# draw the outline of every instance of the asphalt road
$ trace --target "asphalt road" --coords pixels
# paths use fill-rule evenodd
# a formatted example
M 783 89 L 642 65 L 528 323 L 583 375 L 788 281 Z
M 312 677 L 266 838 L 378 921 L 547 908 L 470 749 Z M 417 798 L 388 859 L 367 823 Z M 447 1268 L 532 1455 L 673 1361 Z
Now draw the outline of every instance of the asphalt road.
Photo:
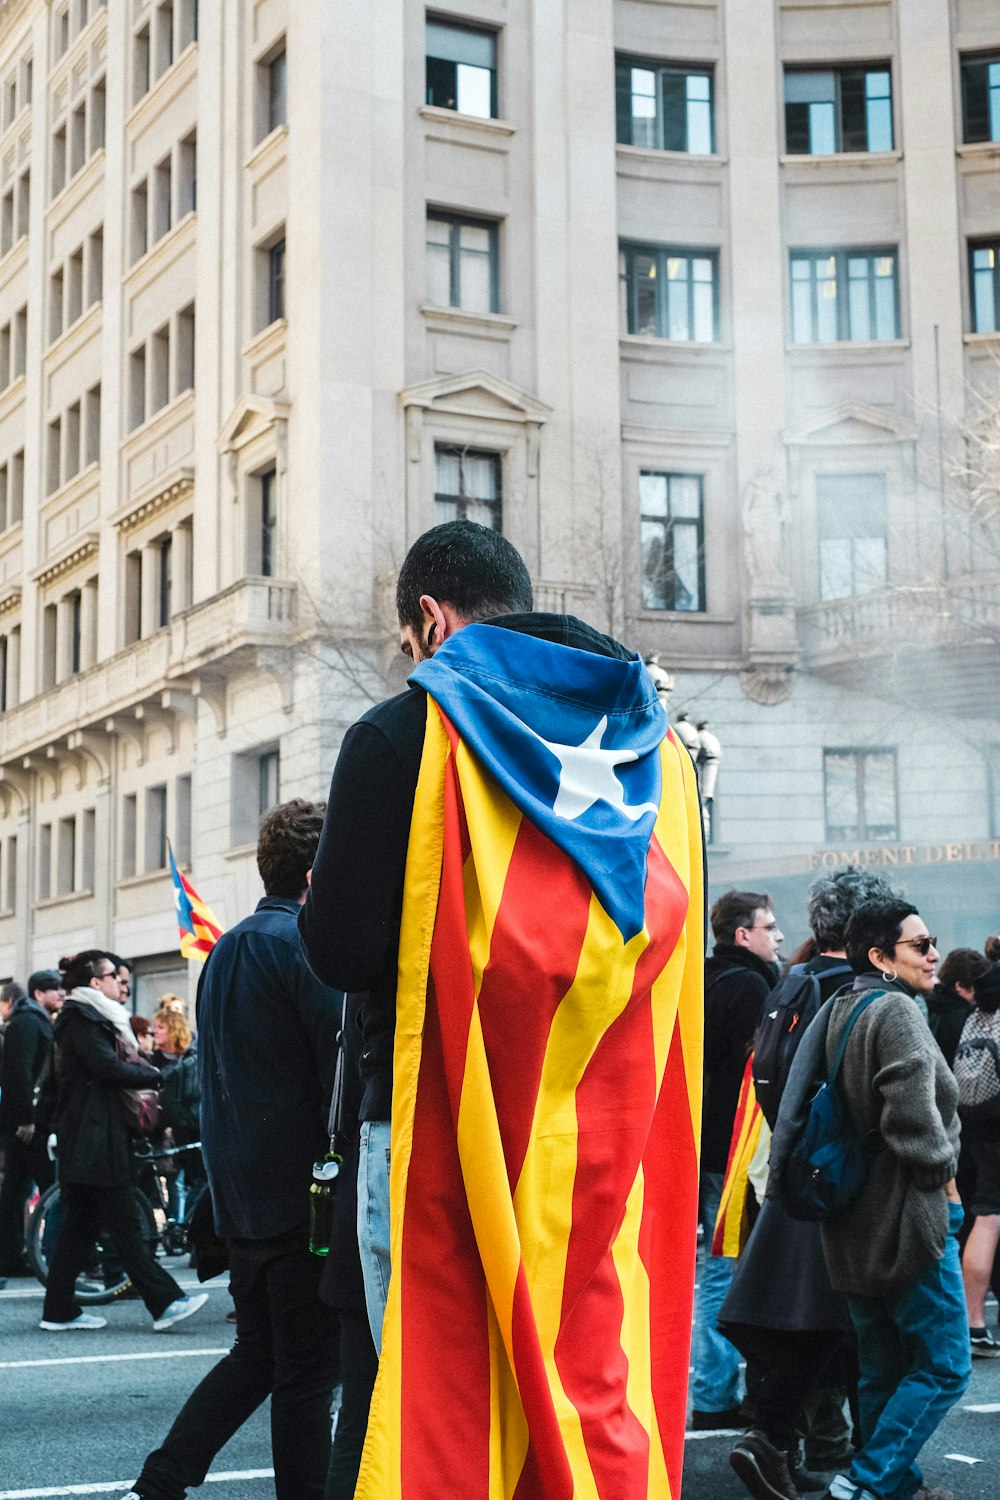
M 231 1306 L 224 1277 L 206 1285 L 211 1297 L 203 1311 L 164 1334 L 154 1334 L 142 1303 L 128 1302 L 106 1310 L 108 1328 L 97 1333 L 53 1335 L 38 1331 L 42 1290 L 36 1283 L 16 1280 L 0 1291 L 0 1500 L 46 1500 L 75 1495 L 108 1496 L 120 1500 L 136 1477 L 145 1454 L 159 1443 L 186 1397 L 212 1364 L 231 1346 L 234 1330 L 224 1319 Z M 1000 1495 L 1000 1360 L 975 1362 L 972 1387 L 925 1448 L 922 1464 L 927 1482 L 953 1490 L 957 1500 L 997 1500 Z M 253 1417 L 218 1456 L 203 1494 L 214 1500 L 273 1500 L 267 1406 Z M 745 1500 L 746 1492 L 727 1464 L 734 1434 L 688 1434 L 683 1500 Z M 195 1286 L 193 1274 L 179 1260 L 170 1266 L 185 1288 Z
M 97 1332 L 54 1334 L 39 1331 L 42 1287 L 28 1280 L 10 1281 L 0 1293 L 0 1500 L 35 1500 L 74 1495 L 108 1496 L 119 1500 L 136 1478 L 146 1453 L 158 1445 L 187 1396 L 216 1360 L 231 1347 L 235 1330 L 224 1321 L 232 1306 L 225 1276 L 207 1284 L 210 1300 L 202 1310 L 171 1330 L 157 1334 L 141 1301 L 91 1310 L 108 1317 L 108 1328 Z M 265 1404 L 218 1455 L 209 1485 L 200 1492 L 215 1500 L 273 1500 L 268 1410 Z M 182 1259 L 166 1263 L 186 1290 L 198 1285 Z

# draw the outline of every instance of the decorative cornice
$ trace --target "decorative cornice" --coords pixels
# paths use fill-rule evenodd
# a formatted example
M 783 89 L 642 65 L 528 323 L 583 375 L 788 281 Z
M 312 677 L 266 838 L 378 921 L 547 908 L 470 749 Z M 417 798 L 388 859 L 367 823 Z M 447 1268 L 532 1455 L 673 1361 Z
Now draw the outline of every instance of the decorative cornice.
M 0 595 L 0 619 L 5 618 L 19 608 L 21 602 L 22 592 L 20 585 L 14 585 Z
M 182 496 L 192 491 L 194 486 L 194 470 L 188 466 L 176 470 L 164 486 L 160 481 L 150 490 L 111 517 L 112 524 L 122 532 L 128 532 L 157 513 L 168 508 Z
M 4 3 L 0 4 L 0 45 L 4 43 L 12 31 L 22 19 L 27 11 L 31 8 L 32 0 L 4 0 Z
M 99 546 L 99 539 L 96 532 L 86 532 L 74 539 L 74 544 L 71 550 L 52 561 L 48 561 L 29 575 L 41 587 L 45 587 L 56 578 L 69 573 L 89 558 L 97 553 Z

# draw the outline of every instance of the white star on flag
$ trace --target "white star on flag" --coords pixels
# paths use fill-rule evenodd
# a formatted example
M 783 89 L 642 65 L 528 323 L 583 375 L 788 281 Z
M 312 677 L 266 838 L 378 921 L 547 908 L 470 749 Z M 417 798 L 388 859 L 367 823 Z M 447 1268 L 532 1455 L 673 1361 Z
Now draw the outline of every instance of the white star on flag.
M 579 818 L 598 802 L 604 802 L 633 822 L 649 813 L 658 814 L 658 807 L 653 803 L 630 805 L 625 802 L 624 789 L 615 772 L 615 766 L 638 760 L 637 752 L 627 749 L 601 749 L 601 743 L 609 721 L 605 714 L 580 746 L 571 746 L 549 741 L 537 736 L 560 763 L 559 786 L 553 808 L 555 815 L 568 821 Z

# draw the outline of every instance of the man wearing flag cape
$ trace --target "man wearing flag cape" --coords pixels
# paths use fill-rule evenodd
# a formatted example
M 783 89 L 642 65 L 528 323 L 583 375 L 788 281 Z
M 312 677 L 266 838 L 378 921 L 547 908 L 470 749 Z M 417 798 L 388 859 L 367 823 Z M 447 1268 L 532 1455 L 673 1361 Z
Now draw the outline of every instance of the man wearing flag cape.
M 701 825 L 691 758 L 672 734 L 644 665 L 632 652 L 573 617 L 535 613 L 525 564 L 501 534 L 466 521 L 437 526 L 414 543 L 401 571 L 396 599 L 403 651 L 417 663 L 406 692 L 370 711 L 344 738 L 300 930 L 311 965 L 323 980 L 365 995 L 360 1006 L 364 1087 L 358 1227 L 370 1317 L 381 1360 L 357 1491 L 358 1500 L 437 1500 L 440 1495 L 525 1500 L 677 1500 L 680 1490 L 696 1231 L 704 936 Z

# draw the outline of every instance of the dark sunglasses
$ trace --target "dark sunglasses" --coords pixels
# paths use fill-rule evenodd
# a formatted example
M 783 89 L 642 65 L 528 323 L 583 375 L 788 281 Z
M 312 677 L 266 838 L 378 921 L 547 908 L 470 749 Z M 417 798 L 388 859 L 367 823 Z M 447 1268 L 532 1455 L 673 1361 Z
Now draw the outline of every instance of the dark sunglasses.
M 927 956 L 931 948 L 937 946 L 937 937 L 928 935 L 920 938 L 902 940 L 900 938 L 899 942 L 913 947 L 921 956 Z

